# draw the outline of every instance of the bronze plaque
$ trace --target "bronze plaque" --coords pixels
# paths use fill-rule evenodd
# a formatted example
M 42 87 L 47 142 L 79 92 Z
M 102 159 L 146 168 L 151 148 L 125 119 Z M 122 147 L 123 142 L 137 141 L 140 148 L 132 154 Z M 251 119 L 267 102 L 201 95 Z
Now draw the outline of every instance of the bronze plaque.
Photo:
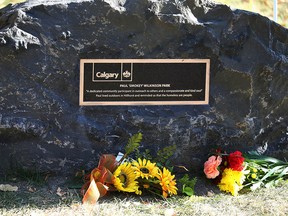
M 204 105 L 209 103 L 209 91 L 210 63 L 210 59 L 80 59 L 80 105 L 84 106 L 88 105 L 92 106 L 97 105 Z

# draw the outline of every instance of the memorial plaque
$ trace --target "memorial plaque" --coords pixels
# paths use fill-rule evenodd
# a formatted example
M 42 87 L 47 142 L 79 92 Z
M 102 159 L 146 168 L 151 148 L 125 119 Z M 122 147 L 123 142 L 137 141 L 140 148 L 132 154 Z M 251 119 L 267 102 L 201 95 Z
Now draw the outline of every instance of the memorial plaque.
M 80 105 L 197 105 L 209 103 L 209 83 L 210 59 L 80 59 Z

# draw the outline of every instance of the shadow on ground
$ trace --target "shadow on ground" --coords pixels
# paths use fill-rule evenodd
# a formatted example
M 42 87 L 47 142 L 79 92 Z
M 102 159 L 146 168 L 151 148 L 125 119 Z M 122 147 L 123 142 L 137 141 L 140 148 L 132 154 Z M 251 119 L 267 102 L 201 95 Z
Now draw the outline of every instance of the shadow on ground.
M 80 189 L 82 184 L 82 180 L 76 179 L 72 179 L 64 177 L 59 177 L 53 176 L 39 182 L 28 180 L 19 179 L 16 177 L 9 177 L 9 178 L 0 180 L 0 184 L 9 184 L 18 187 L 18 191 L 14 192 L 6 192 L 0 191 L 0 208 L 10 209 L 21 208 L 28 206 L 36 208 L 46 209 L 60 205 L 66 205 L 68 206 L 74 203 L 81 203 L 82 199 L 82 195 L 80 193 Z M 142 202 L 157 202 L 162 199 L 157 196 L 148 194 L 143 196 L 138 196 L 133 194 L 125 193 L 112 192 L 107 195 L 99 200 L 99 203 L 104 202 L 109 202 L 109 200 L 118 199 L 129 199 L 138 200 Z M 195 195 L 200 196 L 208 196 L 219 193 L 218 188 L 205 178 L 201 177 L 197 177 L 197 182 L 195 188 Z

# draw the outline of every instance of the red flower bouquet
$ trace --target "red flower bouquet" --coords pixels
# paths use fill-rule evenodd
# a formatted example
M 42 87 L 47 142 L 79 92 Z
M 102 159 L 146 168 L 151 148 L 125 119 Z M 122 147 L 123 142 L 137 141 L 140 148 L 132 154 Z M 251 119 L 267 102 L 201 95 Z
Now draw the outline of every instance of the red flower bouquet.
M 244 156 L 242 154 L 240 151 L 236 151 L 229 154 L 222 153 L 218 149 L 214 155 L 209 157 L 209 158 L 204 164 L 204 172 L 207 178 L 212 179 L 216 179 L 217 185 L 221 191 L 229 192 L 233 195 L 236 196 L 241 189 L 245 188 L 249 189 L 253 191 L 262 186 L 268 187 L 273 186 L 283 179 L 288 177 L 288 163 L 274 158 L 260 155 L 255 152 L 250 152 Z

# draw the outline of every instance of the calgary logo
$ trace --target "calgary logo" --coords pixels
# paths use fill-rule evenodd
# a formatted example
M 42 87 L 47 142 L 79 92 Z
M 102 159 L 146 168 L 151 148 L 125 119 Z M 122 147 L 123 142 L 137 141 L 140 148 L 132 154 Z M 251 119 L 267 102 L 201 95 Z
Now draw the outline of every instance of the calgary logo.
M 119 75 L 119 73 L 113 73 L 101 72 L 97 72 L 96 75 L 97 78 L 112 79 L 117 79 Z
M 114 82 L 112 81 L 119 82 L 123 81 L 127 82 L 132 81 L 133 73 L 133 64 L 131 63 L 97 63 L 99 64 L 93 63 L 92 72 L 92 82 Z
M 123 71 L 123 77 L 128 78 L 131 76 L 131 71 L 130 73 L 127 69 L 124 73 Z

